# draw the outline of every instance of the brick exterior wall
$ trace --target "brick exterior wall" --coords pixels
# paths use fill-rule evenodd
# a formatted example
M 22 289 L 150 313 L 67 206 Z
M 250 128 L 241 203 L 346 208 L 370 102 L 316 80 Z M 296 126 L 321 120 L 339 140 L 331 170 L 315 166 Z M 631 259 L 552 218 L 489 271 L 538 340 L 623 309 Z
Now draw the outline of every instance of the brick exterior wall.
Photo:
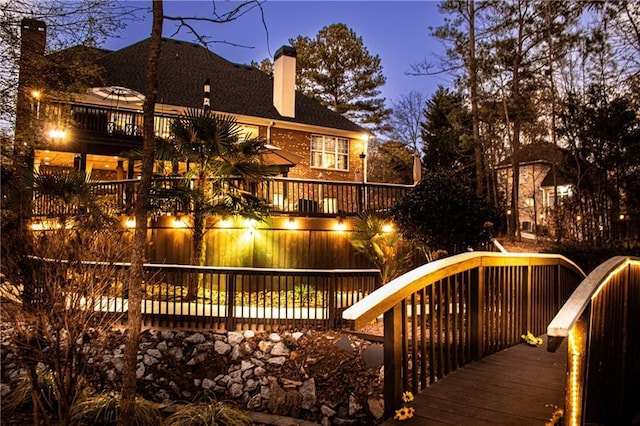
M 356 170 L 361 170 L 362 166 L 362 160 L 358 157 L 362 150 L 362 142 L 355 139 L 349 139 L 349 169 L 346 171 L 333 170 L 310 167 L 311 147 L 310 148 L 312 134 L 320 134 L 328 136 L 333 136 L 329 133 L 314 133 L 304 132 L 286 129 L 272 128 L 271 133 L 271 139 L 270 143 L 282 149 L 300 156 L 301 160 L 296 166 L 290 169 L 288 176 L 290 178 L 316 179 L 342 181 L 356 181 Z M 264 133 L 266 136 L 266 127 Z

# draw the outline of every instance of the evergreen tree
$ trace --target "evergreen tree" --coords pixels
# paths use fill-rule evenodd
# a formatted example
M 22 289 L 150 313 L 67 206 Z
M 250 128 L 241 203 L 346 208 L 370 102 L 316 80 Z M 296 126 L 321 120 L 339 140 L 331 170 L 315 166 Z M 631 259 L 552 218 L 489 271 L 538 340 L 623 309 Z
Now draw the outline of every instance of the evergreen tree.
M 373 130 L 385 130 L 384 124 L 391 111 L 384 106 L 385 99 L 379 97 L 381 88 L 387 79 L 383 75 L 380 57 L 371 55 L 365 46 L 362 38 L 344 24 L 331 24 L 321 29 L 315 38 L 299 36 L 289 41 L 297 52 L 297 67 L 298 71 L 297 82 L 298 89 L 309 96 L 316 98 L 320 103 L 354 121 Z
M 473 147 L 470 139 L 472 130 L 470 113 L 464 105 L 464 101 L 462 95 L 440 86 L 428 102 L 424 112 L 424 121 L 422 125 L 423 152 L 425 168 L 429 171 L 445 170 L 461 172 L 471 177 L 474 163 L 473 154 Z

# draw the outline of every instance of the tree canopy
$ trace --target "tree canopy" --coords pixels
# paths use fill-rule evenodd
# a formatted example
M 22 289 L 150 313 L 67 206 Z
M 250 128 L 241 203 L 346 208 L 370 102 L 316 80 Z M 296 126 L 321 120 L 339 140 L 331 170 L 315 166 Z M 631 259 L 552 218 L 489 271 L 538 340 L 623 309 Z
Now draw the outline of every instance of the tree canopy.
M 380 97 L 380 88 L 387 82 L 382 72 L 380 56 L 370 54 L 363 41 L 355 32 L 344 24 L 339 23 L 326 26 L 319 31 L 315 38 L 301 36 L 288 40 L 297 52 L 297 89 L 316 99 L 327 107 L 372 130 L 381 130 L 391 111 L 384 106 L 385 99 Z
M 446 250 L 450 255 L 464 251 L 468 248 L 487 240 L 487 232 L 493 225 L 500 222 L 500 213 L 482 197 L 477 194 L 466 182 L 450 172 L 438 171 L 429 173 L 424 177 L 419 184 L 396 204 L 392 210 L 391 214 L 403 234 L 426 244 L 431 251 L 441 249 Z

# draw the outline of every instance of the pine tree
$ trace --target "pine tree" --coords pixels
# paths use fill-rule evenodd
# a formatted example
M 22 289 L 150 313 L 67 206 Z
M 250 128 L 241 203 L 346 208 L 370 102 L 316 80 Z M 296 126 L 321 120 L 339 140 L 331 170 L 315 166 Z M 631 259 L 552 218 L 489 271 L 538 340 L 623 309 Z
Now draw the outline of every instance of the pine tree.
M 344 24 L 332 24 L 321 29 L 315 38 L 299 36 L 295 39 L 289 40 L 292 46 L 296 48 L 298 73 L 297 80 L 298 90 L 316 99 L 327 107 L 372 130 L 384 130 L 384 123 L 392 111 L 384 107 L 385 99 L 380 97 L 380 89 L 385 83 L 386 79 L 383 74 L 380 57 L 371 55 L 365 46 L 362 38 Z

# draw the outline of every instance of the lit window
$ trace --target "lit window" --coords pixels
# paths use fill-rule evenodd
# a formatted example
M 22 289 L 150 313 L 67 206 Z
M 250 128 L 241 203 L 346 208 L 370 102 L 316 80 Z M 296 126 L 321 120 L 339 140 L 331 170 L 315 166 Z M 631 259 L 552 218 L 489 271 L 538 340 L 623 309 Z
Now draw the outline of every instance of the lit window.
M 259 135 L 259 131 L 258 126 L 239 124 L 239 126 L 241 129 L 240 133 L 242 139 L 246 138 L 250 139 L 253 138 L 257 138 Z
M 313 135 L 311 138 L 311 167 L 327 169 L 348 170 L 349 148 L 349 143 L 348 139 L 344 138 L 331 137 L 327 136 Z

